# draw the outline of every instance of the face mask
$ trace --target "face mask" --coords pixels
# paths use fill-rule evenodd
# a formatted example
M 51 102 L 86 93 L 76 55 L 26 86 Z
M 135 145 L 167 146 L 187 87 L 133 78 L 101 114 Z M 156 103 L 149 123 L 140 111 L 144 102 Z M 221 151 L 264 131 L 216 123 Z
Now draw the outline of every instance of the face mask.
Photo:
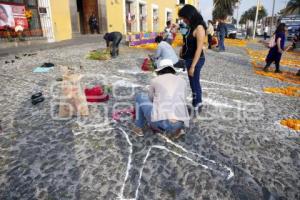
M 186 35 L 187 34 L 189 29 L 185 27 L 184 28 L 180 28 L 180 31 L 182 35 Z

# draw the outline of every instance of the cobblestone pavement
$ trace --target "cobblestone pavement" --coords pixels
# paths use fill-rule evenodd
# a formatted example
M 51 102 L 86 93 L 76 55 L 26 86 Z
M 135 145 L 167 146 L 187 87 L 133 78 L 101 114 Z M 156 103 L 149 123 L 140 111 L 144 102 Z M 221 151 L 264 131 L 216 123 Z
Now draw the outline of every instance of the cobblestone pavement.
M 201 199 L 240 199 L 256 200 L 263 199 L 300 199 L 300 144 L 299 139 L 291 139 L 287 136 L 296 133 L 279 125 L 279 121 L 284 118 L 291 117 L 299 118 L 300 108 L 299 98 L 263 93 L 261 88 L 287 86 L 288 84 L 269 78 L 254 75 L 248 56 L 243 48 L 230 47 L 228 53 L 206 52 L 206 63 L 202 71 L 201 80 L 203 89 L 204 105 L 202 113 L 191 121 L 192 126 L 186 132 L 186 136 L 176 141 L 171 141 L 161 134 L 155 134 L 145 129 L 145 137 L 136 137 L 128 127 L 128 121 L 113 122 L 110 116 L 114 107 L 124 107 L 133 102 L 134 93 L 145 91 L 153 74 L 140 72 L 139 67 L 149 51 L 133 49 L 122 47 L 120 55 L 117 59 L 106 61 L 95 61 L 84 59 L 87 52 L 105 45 L 96 42 L 39 51 L 31 57 L 18 55 L 22 59 L 16 59 L 13 64 L 5 64 L 5 61 L 15 59 L 15 54 L 1 58 L 0 79 L 1 94 L 0 99 L 1 110 L 0 155 L 0 200 L 25 199 L 57 199 L 61 200 L 70 199 L 99 200 L 122 199 L 162 199 L 166 200 Z M 56 114 L 58 102 L 59 88 L 56 79 L 61 76 L 58 65 L 70 66 L 85 76 L 83 84 L 90 86 L 97 84 L 111 84 L 115 86 L 114 94 L 108 102 L 90 105 L 90 116 L 83 118 L 79 117 L 65 120 L 57 120 Z M 48 73 L 39 74 L 31 72 L 34 68 L 45 62 L 52 62 L 57 65 Z M 31 105 L 30 96 L 37 90 L 43 91 L 47 100 L 35 106 Z M 104 123 L 104 111 L 108 111 L 109 120 Z M 179 72 L 179 76 L 187 77 L 184 72 Z M 84 66 L 80 71 L 79 66 Z

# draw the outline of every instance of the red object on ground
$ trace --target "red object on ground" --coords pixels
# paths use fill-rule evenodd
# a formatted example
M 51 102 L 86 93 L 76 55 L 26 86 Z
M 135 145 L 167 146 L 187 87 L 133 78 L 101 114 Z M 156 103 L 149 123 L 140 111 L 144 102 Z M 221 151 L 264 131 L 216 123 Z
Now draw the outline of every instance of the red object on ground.
M 149 59 L 147 58 L 145 58 L 143 63 L 142 66 L 142 70 L 145 71 L 150 71 L 151 70 L 149 66 L 151 65 L 149 64 L 151 64 Z
M 105 94 L 103 88 L 100 86 L 96 86 L 90 89 L 88 88 L 85 89 L 85 94 L 88 102 L 105 102 L 109 100 L 109 95 Z
M 135 119 L 136 113 L 135 114 L 135 109 L 133 108 L 127 108 L 129 109 L 125 109 L 119 110 L 115 112 L 114 112 L 112 116 L 113 120 L 118 121 L 122 120 L 121 119 L 121 115 L 124 114 L 131 114 L 129 115 L 133 118 L 131 119 Z

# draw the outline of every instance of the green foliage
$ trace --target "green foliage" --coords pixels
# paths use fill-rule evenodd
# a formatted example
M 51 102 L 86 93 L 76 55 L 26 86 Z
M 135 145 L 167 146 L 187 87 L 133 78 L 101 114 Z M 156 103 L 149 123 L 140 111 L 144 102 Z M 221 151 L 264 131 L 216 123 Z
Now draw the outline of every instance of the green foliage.
M 255 21 L 256 14 L 256 10 L 257 8 L 258 7 L 254 6 L 249 9 L 250 10 L 245 11 L 241 17 L 241 18 L 239 22 L 241 24 L 246 24 L 248 20 L 251 21 Z M 259 8 L 258 16 L 258 20 L 260 20 L 265 17 L 267 16 L 267 12 L 266 10 L 262 5 L 260 9 Z
M 110 59 L 110 53 L 106 51 L 92 51 L 88 54 L 87 58 L 93 60 L 106 60 Z
M 238 0 L 216 0 L 212 1 L 214 2 L 213 19 L 215 20 L 220 19 L 224 19 L 228 16 L 232 15 L 234 10 L 235 4 L 240 1 Z
M 300 0 L 289 0 L 289 1 L 285 9 L 284 8 L 282 14 L 285 15 L 296 14 L 300 15 Z

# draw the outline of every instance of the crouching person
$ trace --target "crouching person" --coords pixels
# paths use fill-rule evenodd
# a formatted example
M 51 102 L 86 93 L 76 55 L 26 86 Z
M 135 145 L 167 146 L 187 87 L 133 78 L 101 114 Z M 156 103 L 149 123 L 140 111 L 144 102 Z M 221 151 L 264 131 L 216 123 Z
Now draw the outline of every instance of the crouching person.
M 176 75 L 172 60 L 164 59 L 159 62 L 157 69 L 155 70 L 158 76 L 152 79 L 149 89 L 148 94 L 144 93 L 136 95 L 136 118 L 135 123 L 134 132 L 140 136 L 144 136 L 142 130 L 147 125 L 152 129 L 159 132 L 164 132 L 170 137 L 177 139 L 183 134 L 182 129 L 189 126 L 189 116 L 187 108 L 186 99 L 187 93 L 187 88 L 185 80 Z
M 157 67 L 160 61 L 164 59 L 168 59 L 172 61 L 174 67 L 177 68 L 185 69 L 185 64 L 184 60 L 179 60 L 174 49 L 173 48 L 170 44 L 164 41 L 162 36 L 157 36 L 155 39 L 155 41 L 158 45 L 155 56 L 150 55 L 150 58 L 154 64 L 155 67 Z

